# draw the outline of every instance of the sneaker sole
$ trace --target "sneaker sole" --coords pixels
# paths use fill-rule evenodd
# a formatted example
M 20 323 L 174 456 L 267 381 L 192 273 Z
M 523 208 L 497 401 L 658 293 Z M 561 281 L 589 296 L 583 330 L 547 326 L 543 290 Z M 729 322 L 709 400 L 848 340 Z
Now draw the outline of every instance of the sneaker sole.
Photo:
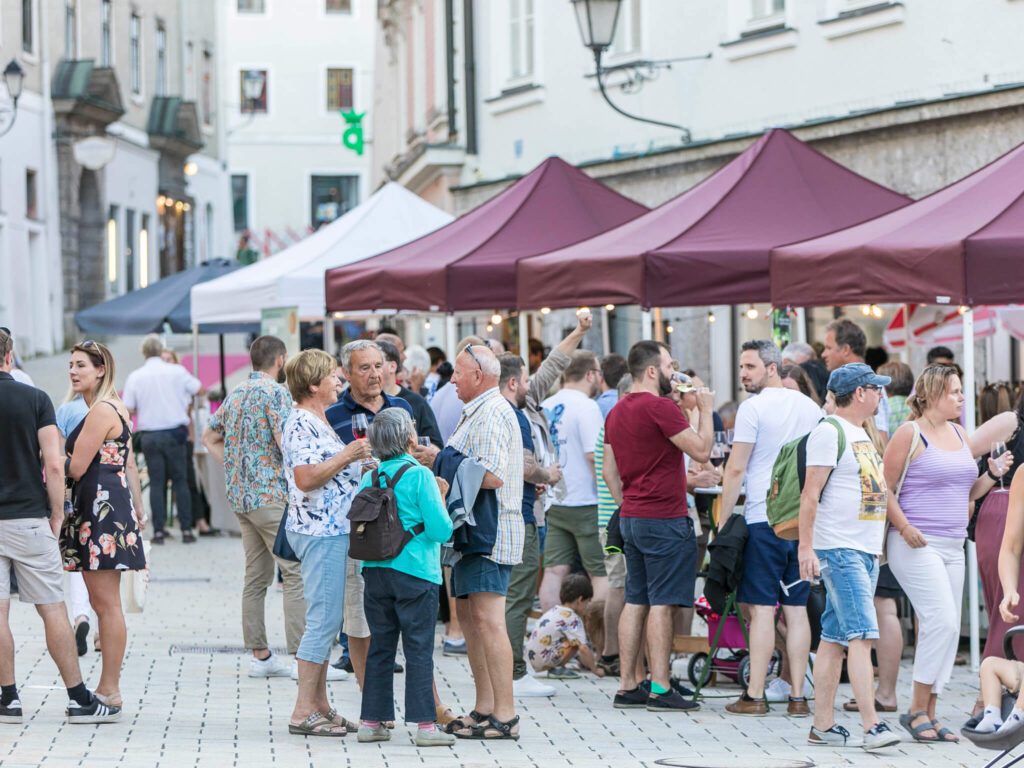
M 861 745 L 863 750 L 868 753 L 889 748 L 901 743 L 901 739 L 894 734 L 892 738 L 885 741 L 870 745 L 866 744 Z
M 22 715 L 0 715 L 0 723 L 5 724 L 22 724 L 24 719 Z
M 357 743 L 366 743 L 385 742 L 390 741 L 390 736 L 386 738 L 373 736 L 374 737 L 359 737 L 357 734 Z
M 267 674 L 255 674 L 252 672 L 248 672 L 248 678 L 259 679 L 282 678 L 287 678 L 291 677 L 291 673 L 287 672 Z
M 101 724 L 117 722 L 121 720 L 121 712 L 115 714 L 98 716 L 99 715 L 83 716 L 68 716 L 67 720 L 69 724 Z
M 423 741 L 416 739 L 414 742 L 415 746 L 424 748 L 429 747 L 454 747 L 456 740 L 448 741 Z
M 654 707 L 647 705 L 643 706 L 647 711 L 656 712 L 675 712 L 688 713 L 700 711 L 700 707 L 699 705 L 692 707 L 685 708 L 673 707 Z
M 646 709 L 647 707 L 646 703 L 625 703 L 613 702 L 613 708 L 618 709 Z
M 766 717 L 768 714 L 768 712 L 741 712 L 725 709 L 726 713 L 730 715 L 736 716 L 747 717 Z

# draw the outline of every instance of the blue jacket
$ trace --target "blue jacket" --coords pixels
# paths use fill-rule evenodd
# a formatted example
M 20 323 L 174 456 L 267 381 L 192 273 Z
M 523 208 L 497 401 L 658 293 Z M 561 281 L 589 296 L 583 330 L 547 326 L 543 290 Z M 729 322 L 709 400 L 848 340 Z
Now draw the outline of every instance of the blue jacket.
M 449 513 L 455 521 L 457 516 L 464 517 L 466 512 L 471 512 L 471 521 L 455 528 L 452 539 L 452 547 L 463 557 L 475 554 L 492 555 L 496 540 L 499 507 L 496 491 L 492 489 L 479 489 L 472 499 L 472 489 L 463 487 L 466 472 L 459 473 L 464 462 L 476 462 L 450 447 L 446 447 L 437 456 L 434 466 L 434 473 L 447 481 L 452 489 L 449 493 L 447 503 Z M 464 499 L 471 499 L 471 509 L 464 509 Z

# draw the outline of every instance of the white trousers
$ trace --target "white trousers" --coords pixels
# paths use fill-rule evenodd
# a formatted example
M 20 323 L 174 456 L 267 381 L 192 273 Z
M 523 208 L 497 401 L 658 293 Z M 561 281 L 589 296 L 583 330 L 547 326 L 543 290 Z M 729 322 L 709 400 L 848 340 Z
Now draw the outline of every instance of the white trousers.
M 68 588 L 67 592 L 70 604 L 71 619 L 73 623 L 80 616 L 90 617 L 91 606 L 87 589 L 81 572 L 69 572 Z
M 919 621 L 919 631 L 913 671 L 913 682 L 932 686 L 932 693 L 940 694 L 951 676 L 959 644 L 963 587 L 965 579 L 964 539 L 926 536 L 927 545 L 917 549 L 909 547 L 898 533 L 892 530 L 887 541 L 888 562 L 893 573 L 910 600 Z

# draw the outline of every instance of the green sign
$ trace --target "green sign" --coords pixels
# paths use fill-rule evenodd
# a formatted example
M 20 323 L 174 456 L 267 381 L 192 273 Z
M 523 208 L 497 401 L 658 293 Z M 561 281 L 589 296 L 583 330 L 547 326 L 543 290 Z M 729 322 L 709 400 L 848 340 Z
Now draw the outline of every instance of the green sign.
M 342 135 L 342 142 L 344 146 L 352 150 L 358 155 L 362 156 L 364 149 L 364 142 L 362 121 L 366 113 L 358 113 L 353 110 L 347 111 L 342 111 L 341 115 L 345 121 L 347 126 Z
M 275 336 L 284 342 L 289 356 L 294 356 L 300 352 L 300 328 L 297 307 L 279 307 L 277 308 L 262 308 L 261 313 L 261 335 L 268 335 Z

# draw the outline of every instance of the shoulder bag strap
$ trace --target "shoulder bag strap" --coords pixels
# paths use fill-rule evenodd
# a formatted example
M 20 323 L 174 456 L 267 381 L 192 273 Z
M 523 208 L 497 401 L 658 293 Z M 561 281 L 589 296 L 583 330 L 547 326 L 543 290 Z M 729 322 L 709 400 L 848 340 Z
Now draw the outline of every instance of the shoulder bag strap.
M 910 421 L 913 429 L 913 434 L 910 447 L 898 482 L 894 492 L 898 500 L 898 498 L 901 490 L 907 473 L 914 454 L 921 441 L 921 433 L 920 428 L 916 421 Z

